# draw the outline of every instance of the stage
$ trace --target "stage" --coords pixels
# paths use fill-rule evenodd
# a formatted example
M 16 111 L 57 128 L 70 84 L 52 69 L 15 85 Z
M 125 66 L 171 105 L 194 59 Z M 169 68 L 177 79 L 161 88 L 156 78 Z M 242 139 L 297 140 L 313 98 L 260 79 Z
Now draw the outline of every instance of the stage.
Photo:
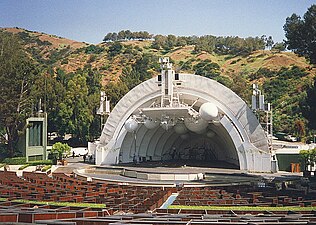
M 115 183 L 123 185 L 150 186 L 162 186 L 169 187 L 184 186 L 188 187 L 203 186 L 226 186 L 246 184 L 256 184 L 263 178 L 258 175 L 249 174 L 244 171 L 238 170 L 231 165 L 224 162 L 212 162 L 194 161 L 196 162 L 182 161 L 178 161 L 165 162 L 159 161 L 153 162 L 131 163 L 103 166 L 92 166 L 81 169 L 78 169 L 74 171 L 77 176 L 87 177 L 88 180 L 105 181 L 111 183 Z

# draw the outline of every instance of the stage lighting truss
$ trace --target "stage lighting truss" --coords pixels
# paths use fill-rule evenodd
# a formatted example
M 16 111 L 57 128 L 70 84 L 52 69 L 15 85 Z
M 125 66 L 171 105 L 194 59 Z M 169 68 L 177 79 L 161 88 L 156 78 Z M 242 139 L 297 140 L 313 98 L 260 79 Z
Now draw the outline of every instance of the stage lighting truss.
M 183 95 L 178 92 L 178 86 L 181 86 L 184 81 L 180 79 L 180 75 L 175 73 L 172 69 L 172 65 L 169 61 L 169 58 L 162 58 L 158 61 L 161 63 L 161 73 L 158 78 L 157 84 L 161 89 L 161 95 L 159 99 L 151 103 L 148 107 L 140 108 L 138 113 L 133 114 L 127 122 L 126 126 L 130 131 L 130 126 L 137 130 L 138 126 L 134 126 L 136 120 L 137 124 L 143 124 L 149 129 L 153 129 L 159 126 L 168 131 L 170 129 L 178 123 L 192 123 L 195 127 L 198 124 L 207 123 L 211 123 L 218 124 L 220 120 L 223 116 L 223 113 L 218 112 L 218 108 L 212 103 L 206 103 L 208 104 L 212 104 L 213 108 L 211 107 L 212 112 L 216 111 L 216 116 L 206 121 L 202 121 L 201 112 L 196 111 L 194 108 L 195 104 L 199 101 L 199 97 L 190 105 L 186 103 L 179 98 Z M 133 122 L 130 119 L 134 120 Z

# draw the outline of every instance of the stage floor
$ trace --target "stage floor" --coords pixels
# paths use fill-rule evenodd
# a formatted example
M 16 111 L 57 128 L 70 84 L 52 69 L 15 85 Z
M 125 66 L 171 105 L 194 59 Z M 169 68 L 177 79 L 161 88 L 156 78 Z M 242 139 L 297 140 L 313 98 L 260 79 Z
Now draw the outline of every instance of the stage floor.
M 216 161 L 216 162 L 195 161 L 183 160 L 179 160 L 175 161 L 164 161 L 142 162 L 137 164 L 133 163 L 123 163 L 114 166 L 117 167 L 122 167 L 126 169 L 130 169 L 132 170 L 144 172 L 145 171 L 151 173 L 151 172 L 155 173 L 159 170 L 159 173 L 217 173 L 225 173 L 229 174 L 234 173 L 243 173 L 244 171 L 239 170 L 236 166 L 225 162 Z
M 87 177 L 90 179 L 95 180 L 126 185 L 149 186 L 183 186 L 191 187 L 200 186 L 224 186 L 257 183 L 261 178 L 260 176 L 247 174 L 247 172 L 232 168 L 231 167 L 232 166 L 219 161 L 217 166 L 230 168 L 219 168 L 215 167 L 214 162 L 198 162 L 178 161 L 168 162 L 143 162 L 138 164 L 130 163 L 105 166 L 92 166 L 88 168 L 79 170 L 76 171 L 77 175 Z M 202 179 L 192 180 L 180 179 L 186 177 L 191 177 L 195 175 L 202 176 Z M 172 176 L 179 177 L 172 180 L 170 180 Z

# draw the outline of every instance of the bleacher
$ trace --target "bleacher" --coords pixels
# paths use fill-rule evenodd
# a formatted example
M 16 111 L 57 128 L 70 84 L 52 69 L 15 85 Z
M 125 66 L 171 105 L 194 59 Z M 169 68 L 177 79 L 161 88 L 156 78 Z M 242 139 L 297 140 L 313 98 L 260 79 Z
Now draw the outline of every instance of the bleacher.
M 316 206 L 316 194 L 297 190 L 278 190 L 272 187 L 266 187 L 262 188 L 245 185 L 222 187 L 196 187 L 190 188 L 186 187 L 168 188 L 144 186 L 137 186 L 121 185 L 98 181 L 89 181 L 82 177 L 77 177 L 73 174 L 55 173 L 50 176 L 44 173 L 24 172 L 22 177 L 18 177 L 15 172 L 0 172 L 0 224 L 66 224 L 87 225 L 110 224 L 114 225 L 123 224 L 153 224 L 157 225 L 164 224 L 170 225 L 175 224 L 206 224 L 210 225 L 229 224 L 266 225 L 283 224 L 316 224 L 316 211 L 264 211 L 254 210 L 250 211 L 212 210 L 158 209 L 172 193 L 178 192 L 178 196 L 172 205 L 203 206 L 298 206 Z M 103 204 L 104 208 L 52 206 L 44 202 L 65 202 L 94 203 Z M 40 201 L 45 203 L 30 203 L 16 202 L 20 199 Z
M 197 205 L 214 206 L 212 205 L 221 206 L 268 206 L 272 207 L 277 206 L 296 206 L 300 207 L 309 206 L 316 207 L 316 197 L 315 193 L 311 193 L 307 194 L 303 191 L 295 190 L 277 190 L 271 187 L 260 188 L 251 186 L 245 186 L 239 186 L 220 188 L 209 187 L 197 188 L 184 188 L 180 190 L 177 198 L 173 204 L 176 205 L 183 205 L 192 206 Z
M 124 185 L 110 184 L 100 182 L 88 181 L 77 178 L 60 173 L 53 174 L 51 178 L 44 173 L 23 172 L 23 177 L 18 177 L 15 172 L 4 172 L 0 172 L 0 198 L 4 198 L 8 200 L 0 203 L 1 207 L 8 216 L 9 220 L 15 220 L 15 218 L 21 218 L 26 217 L 24 211 L 20 213 L 21 207 L 16 213 L 12 214 L 11 209 L 13 205 L 21 205 L 12 201 L 19 199 L 49 202 L 78 202 L 104 204 L 104 211 L 111 213 L 118 211 L 123 211 L 133 213 L 147 212 L 149 210 L 153 210 L 161 205 L 167 199 L 170 194 L 170 190 L 164 189 L 157 187 L 133 187 Z M 50 218 L 56 219 L 60 213 L 51 212 L 43 214 L 33 210 L 25 210 L 34 217 L 31 221 L 41 218 L 45 219 L 45 215 Z M 76 218 L 77 214 L 68 211 L 64 212 L 65 208 L 61 208 L 64 214 Z M 93 214 L 90 210 L 89 216 L 100 216 L 99 212 Z M 23 207 L 30 208 L 25 205 L 22 204 Z M 43 209 L 44 205 L 38 208 Z

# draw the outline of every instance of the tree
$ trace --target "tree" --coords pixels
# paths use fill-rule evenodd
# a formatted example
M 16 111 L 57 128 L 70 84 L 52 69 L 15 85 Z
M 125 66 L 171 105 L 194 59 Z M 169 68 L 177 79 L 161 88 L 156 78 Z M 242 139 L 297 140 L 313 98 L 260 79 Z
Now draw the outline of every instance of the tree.
M 304 101 L 302 101 L 300 106 L 302 109 L 302 110 L 304 117 L 308 119 L 308 127 L 315 130 L 316 128 L 316 121 L 315 117 L 316 113 L 316 78 L 314 78 L 314 83 L 307 89 L 306 94 Z
M 126 84 L 126 83 L 123 82 L 119 80 L 119 81 L 115 83 L 116 82 L 111 82 L 107 83 L 105 87 L 105 91 L 107 96 L 110 96 L 111 100 L 111 108 L 113 108 L 119 101 L 129 90 Z
M 308 150 L 300 150 L 299 155 L 300 155 L 300 159 L 303 165 L 304 171 L 308 171 L 309 170 L 309 166 L 313 167 L 315 165 L 316 161 L 316 148 Z
M 146 80 L 151 78 L 158 70 L 159 66 L 158 62 L 158 58 L 154 55 L 150 54 L 143 54 L 141 58 L 137 59 L 134 65 L 132 66 L 128 66 L 124 68 L 123 69 L 121 79 L 123 83 L 125 83 L 129 90 L 130 90 L 142 82 Z
M 122 49 L 123 49 L 123 45 L 120 42 L 116 41 L 114 43 L 109 46 L 108 55 L 109 57 L 113 57 L 121 53 Z
M 177 42 L 177 37 L 174 35 L 168 35 L 167 38 L 166 47 L 167 49 L 171 49 L 176 46 Z
M 30 93 L 39 70 L 37 69 L 31 60 L 23 50 L 17 37 L 11 34 L 3 33 L 1 31 L 0 36 L 0 90 L 0 127 L 4 127 L 7 135 L 8 152 L 10 157 L 14 155 L 19 137 L 19 133 L 24 129 L 25 119 L 31 110 L 31 102 Z
M 70 154 L 71 147 L 67 144 L 64 144 L 60 142 L 56 142 L 52 147 L 50 154 L 52 154 L 49 156 L 53 159 L 56 159 L 61 160 L 65 157 Z
M 162 48 L 164 48 L 166 45 L 166 40 L 167 38 L 165 36 L 161 35 L 156 35 L 155 37 L 154 35 L 154 40 L 152 44 L 152 48 L 159 50 Z
M 84 74 L 77 74 L 68 82 L 67 87 L 66 95 L 64 101 L 60 105 L 60 111 L 58 115 L 60 119 L 63 123 L 64 129 L 61 131 L 71 133 L 75 137 L 82 143 L 83 143 L 87 140 L 90 123 L 92 122 L 93 118 L 92 112 L 90 111 L 88 101 L 88 88 L 86 82 L 86 78 Z
M 312 5 L 307 11 L 304 16 L 303 20 L 299 15 L 293 14 L 289 17 L 287 17 L 285 25 L 283 27 L 287 39 L 285 42 L 287 45 L 289 50 L 292 50 L 299 55 L 304 56 L 308 58 L 312 64 L 316 64 L 316 28 L 315 30 L 316 24 L 316 5 Z
M 283 42 L 277 42 L 273 45 L 272 50 L 277 50 L 275 51 L 281 52 L 286 50 L 286 44 Z
M 272 36 L 269 36 L 266 41 L 266 46 L 270 51 L 272 49 L 274 42 Z

